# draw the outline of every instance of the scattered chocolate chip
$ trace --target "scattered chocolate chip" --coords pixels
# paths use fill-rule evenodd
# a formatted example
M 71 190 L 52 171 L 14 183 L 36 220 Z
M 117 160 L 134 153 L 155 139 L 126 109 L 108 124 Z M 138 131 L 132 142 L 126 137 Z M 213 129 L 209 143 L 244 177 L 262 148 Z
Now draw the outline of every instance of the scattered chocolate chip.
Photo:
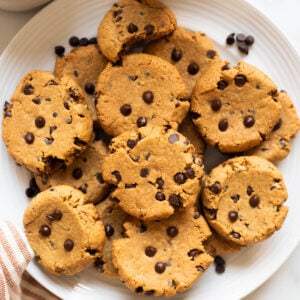
M 219 111 L 222 105 L 222 104 L 221 100 L 220 100 L 216 98 L 217 99 L 213 99 L 210 103 L 211 105 L 211 109 L 214 111 Z
M 249 115 L 244 117 L 244 121 L 243 122 L 244 126 L 248 128 L 253 126 L 255 124 L 255 120 L 253 116 Z
M 32 85 L 28 84 L 26 84 L 23 89 L 23 93 L 26 95 L 32 95 L 34 93 L 34 89 Z
M 138 27 L 134 24 L 132 23 L 130 23 L 127 28 L 128 32 L 130 33 L 134 33 L 138 31 Z
M 131 114 L 132 110 L 131 105 L 127 104 L 125 104 L 121 106 L 120 111 L 122 114 L 122 115 L 127 116 L 129 116 Z
M 78 47 L 79 45 L 79 38 L 76 36 L 72 36 L 69 38 L 69 42 L 70 46 L 74 47 Z
M 72 177 L 77 180 L 78 180 L 82 177 L 83 173 L 82 169 L 80 168 L 75 168 L 72 172 Z
M 161 192 L 157 192 L 155 196 L 155 199 L 159 201 L 164 201 L 166 199 L 164 194 Z
M 64 243 L 64 248 L 66 251 L 70 251 L 72 250 L 74 246 L 74 242 L 70 239 L 66 239 Z
M 139 117 L 137 120 L 137 126 L 140 127 L 138 128 L 143 127 L 147 125 L 147 119 L 144 117 Z
M 206 54 L 207 57 L 213 59 L 215 57 L 216 53 L 216 51 L 214 50 L 208 50 Z
M 219 121 L 218 127 L 220 131 L 226 131 L 228 127 L 228 121 L 227 119 L 223 119 Z
M 95 85 L 92 83 L 86 83 L 84 87 L 86 93 L 90 95 L 93 95 L 95 91 Z
M 33 144 L 34 142 L 34 138 L 35 140 L 34 134 L 30 132 L 29 132 L 25 134 L 24 139 L 27 144 Z
M 171 53 L 171 58 L 173 61 L 178 62 L 182 57 L 182 51 L 178 49 L 174 48 Z
M 157 178 L 156 180 L 156 184 L 157 184 L 159 189 L 162 189 L 164 184 L 164 180 L 161 178 Z
M 282 119 L 280 118 L 277 122 L 273 128 L 273 131 L 275 131 L 279 129 L 281 127 L 282 123 Z
M 140 170 L 140 176 L 144 178 L 146 178 L 149 174 L 149 169 L 145 168 L 144 168 Z
M 246 38 L 246 36 L 242 33 L 238 33 L 236 36 L 236 40 L 240 43 L 245 42 Z
M 131 140 L 131 139 L 127 141 L 127 148 L 128 146 L 131 150 L 132 149 L 136 146 L 138 141 L 136 140 Z
M 105 233 L 107 237 L 111 237 L 114 233 L 115 231 L 113 227 L 109 224 L 105 224 L 104 229 L 105 229 Z
M 215 267 L 215 269 L 216 273 L 221 274 L 225 272 L 225 265 L 223 264 L 217 264 Z
M 234 195 L 232 195 L 231 198 L 233 201 L 233 202 L 237 203 L 235 202 L 239 201 L 240 197 L 240 195 L 236 194 Z
M 260 201 L 260 199 L 257 195 L 253 195 L 249 200 L 249 203 L 252 208 L 254 208 L 258 206 Z
M 144 92 L 142 97 L 145 103 L 149 104 L 153 103 L 154 96 L 152 92 L 150 91 L 146 91 Z
M 114 171 L 110 174 L 114 175 L 118 182 L 120 182 L 122 179 L 121 175 L 119 171 L 116 170 Z
M 246 192 L 248 193 L 246 194 L 250 196 L 253 192 L 254 191 L 252 187 L 250 186 L 248 186 Z
M 81 46 L 86 46 L 90 43 L 89 42 L 88 38 L 84 37 L 80 39 L 79 44 Z
M 165 264 L 161 262 L 157 262 L 155 265 L 155 271 L 160 274 L 164 272 L 166 268 L 166 265 Z
M 57 221 L 61 220 L 63 215 L 61 211 L 57 209 L 55 209 L 52 214 L 47 215 L 48 220 L 53 221 Z
M 179 184 L 184 184 L 186 182 L 187 178 L 185 174 L 186 173 L 179 172 L 175 174 L 173 178 L 176 183 Z
M 231 222 L 235 222 L 238 218 L 238 212 L 234 211 L 230 211 L 228 214 L 229 219 Z
M 247 81 L 247 78 L 243 75 L 236 75 L 234 79 L 234 80 L 236 86 L 241 87 L 245 85 Z
M 193 62 L 189 64 L 188 69 L 187 69 L 189 74 L 191 75 L 195 75 L 196 74 L 199 72 L 199 65 L 197 63 Z
M 221 191 L 221 185 L 219 181 L 214 182 L 210 187 L 209 185 L 209 190 L 215 194 L 219 194 Z
M 235 33 L 232 33 L 228 35 L 226 39 L 226 43 L 227 45 L 231 45 L 234 44 L 235 40 L 234 35 L 235 37 Z
M 44 118 L 42 116 L 38 116 L 37 118 L 36 116 L 35 122 L 35 126 L 38 128 L 43 128 L 45 126 L 45 122 L 46 122 Z
M 174 207 L 174 208 L 178 208 L 183 206 L 182 200 L 180 196 L 175 194 L 171 194 L 171 196 L 170 194 L 168 200 L 170 204 L 170 205 Z
M 88 43 L 90 45 L 94 44 L 95 46 L 97 43 L 97 38 L 95 37 L 91 37 L 93 38 L 89 38 Z
M 216 255 L 214 259 L 214 262 L 216 265 L 221 264 L 225 265 L 226 262 L 225 261 L 221 256 L 217 255 Z
M 168 138 L 169 143 L 173 144 L 174 143 L 178 141 L 179 141 L 179 135 L 174 133 L 175 134 L 171 134 Z
M 253 45 L 255 41 L 254 37 L 250 35 L 248 35 L 245 40 L 245 44 L 249 46 Z
M 146 35 L 150 35 L 153 34 L 153 33 L 155 29 L 155 27 L 153 25 L 149 24 L 145 26 L 144 29 L 146 33 Z
M 152 257 L 156 254 L 157 250 L 155 247 L 149 246 L 145 248 L 145 253 L 148 257 Z
M 243 44 L 239 45 L 238 44 L 238 48 L 240 52 L 246 55 L 248 55 L 249 51 L 248 46 Z
M 143 291 L 143 287 L 140 286 L 136 288 L 135 291 L 137 293 L 143 293 L 144 289 Z
M 54 50 L 56 55 L 59 56 L 63 56 L 64 52 L 65 52 L 65 48 L 63 46 L 59 45 L 57 46 L 55 46 Z
M 48 237 L 46 236 L 50 236 L 51 232 L 51 228 L 47 225 L 42 225 L 39 230 L 39 233 L 43 236 Z
M 217 88 L 220 90 L 224 90 L 228 85 L 228 83 L 224 80 L 220 80 L 217 84 Z
M 195 176 L 195 172 L 193 168 L 191 167 L 187 167 L 185 170 L 185 176 L 190 179 L 193 179 Z
M 31 189 L 30 187 L 26 189 L 25 192 L 25 193 L 28 198 L 32 198 L 37 194 L 32 190 L 34 189 Z
M 167 228 L 167 235 L 173 238 L 176 236 L 177 236 L 178 232 L 178 231 L 177 227 L 173 226 L 171 226 Z

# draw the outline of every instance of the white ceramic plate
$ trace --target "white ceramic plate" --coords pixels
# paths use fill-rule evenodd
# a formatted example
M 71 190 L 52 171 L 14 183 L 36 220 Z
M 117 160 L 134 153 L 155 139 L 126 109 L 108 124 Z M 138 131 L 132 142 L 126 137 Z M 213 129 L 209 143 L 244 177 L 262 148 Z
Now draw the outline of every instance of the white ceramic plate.
M 297 102 L 300 84 L 300 65 L 297 55 L 283 35 L 262 15 L 255 9 L 243 1 L 227 0 L 184 0 L 164 0 L 175 12 L 179 24 L 191 29 L 205 31 L 215 42 L 223 58 L 229 60 L 234 64 L 241 59 L 257 66 L 270 75 L 280 89 L 285 89 L 294 100 L 297 108 L 300 113 L 300 101 Z M 1 106 L 5 100 L 9 100 L 17 84 L 24 74 L 33 69 L 53 70 L 55 57 L 53 51 L 55 45 L 62 44 L 67 46 L 69 36 L 74 35 L 91 37 L 95 36 L 98 24 L 104 14 L 113 5 L 113 0 L 66 0 L 53 2 L 32 19 L 18 34 L 4 52 L 0 60 L 0 92 Z M 247 295 L 272 275 L 287 258 L 300 240 L 299 222 L 300 201 L 297 199 L 300 168 L 297 155 L 300 151 L 300 138 L 293 141 L 292 152 L 279 166 L 283 173 L 289 192 L 288 204 L 290 211 L 282 229 L 268 240 L 226 257 L 227 267 L 224 275 L 217 275 L 212 267 L 205 274 L 190 290 L 175 297 L 174 299 L 237 299 Z M 71 277 L 57 277 L 45 273 L 34 263 L 30 263 L 28 271 L 51 291 L 64 299 L 145 299 L 128 290 L 119 282 L 102 278 L 93 270 L 89 269 Z M 29 174 L 9 157 L 2 140 L 0 146 L 0 172 L 1 202 L 0 219 L 14 220 L 22 227 L 22 216 L 28 201 L 24 192 L 28 184 Z M 225 46 L 225 37 L 232 32 L 240 32 L 255 35 L 256 41 L 248 56 L 242 57 L 236 48 Z

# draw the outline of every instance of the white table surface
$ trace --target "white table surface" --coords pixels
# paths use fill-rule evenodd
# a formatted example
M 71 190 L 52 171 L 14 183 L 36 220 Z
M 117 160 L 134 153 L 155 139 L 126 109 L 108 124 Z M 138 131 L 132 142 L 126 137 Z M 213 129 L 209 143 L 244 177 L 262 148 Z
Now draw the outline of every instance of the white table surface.
M 300 244 L 279 270 L 268 280 L 260 287 L 243 300 L 280 300 L 284 299 L 291 300 L 300 300 Z M 300 23 L 299 19 L 300 5 L 300 0 L 246 0 L 260 10 L 276 24 L 279 29 L 284 33 L 298 52 L 300 55 Z M 0 10 L 0 55 L 9 42 L 18 31 L 39 9 L 36 9 L 29 12 L 15 13 L 11 12 L 7 12 Z

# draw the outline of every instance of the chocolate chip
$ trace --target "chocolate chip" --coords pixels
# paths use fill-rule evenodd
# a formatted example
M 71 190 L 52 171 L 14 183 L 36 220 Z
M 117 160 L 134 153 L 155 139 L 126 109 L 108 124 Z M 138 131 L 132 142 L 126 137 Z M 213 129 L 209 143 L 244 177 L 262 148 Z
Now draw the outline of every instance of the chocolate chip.
M 81 178 L 83 174 L 83 172 L 81 168 L 75 168 L 72 173 L 72 177 L 77 180 Z
M 122 179 L 121 175 L 119 171 L 116 170 L 114 171 L 110 174 L 114 175 L 118 182 L 120 182 Z
M 228 127 L 228 121 L 227 119 L 223 119 L 219 121 L 218 127 L 220 131 L 226 131 Z
M 37 195 L 37 194 L 33 189 L 29 187 L 29 189 L 28 187 L 25 191 L 26 196 L 29 198 L 31 198 Z
M 51 221 L 57 221 L 61 220 L 63 215 L 61 211 L 57 209 L 55 210 L 54 210 L 52 214 L 47 215 L 47 218 Z
M 246 37 L 245 42 L 246 45 L 250 46 L 254 44 L 255 40 L 253 36 L 250 35 Z
M 183 184 L 185 183 L 187 179 L 185 174 L 181 172 L 179 172 L 175 174 L 173 178 L 176 183 L 179 184 Z
M 193 249 L 191 250 L 187 253 L 190 258 L 191 256 L 193 261 L 194 259 L 194 258 L 202 253 L 203 252 L 198 249 Z
M 137 184 L 138 183 L 131 183 L 133 184 L 125 183 L 125 188 L 128 189 L 136 188 Z
M 69 38 L 69 42 L 70 46 L 75 47 L 79 46 L 79 38 L 76 36 L 72 36 Z
M 182 57 L 182 51 L 175 48 L 174 47 L 171 53 L 171 59 L 176 62 L 178 62 Z
M 48 237 L 46 236 L 50 236 L 51 232 L 51 228 L 47 225 L 42 225 L 39 230 L 39 233 L 43 236 Z
M 149 246 L 145 248 L 145 253 L 148 257 L 152 257 L 156 254 L 157 250 L 155 247 Z
M 86 46 L 90 43 L 89 42 L 88 38 L 84 37 L 80 39 L 79 44 L 81 46 Z
M 147 119 L 144 117 L 139 117 L 137 120 L 137 126 L 140 127 L 138 128 L 143 127 L 147 125 Z
M 158 261 L 155 265 L 155 271 L 160 274 L 164 272 L 166 268 L 166 267 L 165 263 L 159 262 Z
M 188 69 L 187 69 L 189 74 L 192 75 L 194 75 L 198 73 L 199 71 L 199 67 L 197 63 L 193 62 L 189 64 Z
M 192 167 L 188 167 L 184 170 L 186 170 L 185 175 L 187 178 L 192 179 L 195 177 L 195 172 L 193 168 Z
M 236 75 L 234 79 L 235 83 L 236 86 L 241 87 L 245 85 L 247 81 L 247 78 L 243 75 Z
M 191 111 L 191 115 L 192 119 L 196 120 L 201 117 L 201 114 L 197 113 L 198 112 Z
M 54 50 L 56 55 L 59 56 L 63 56 L 64 52 L 65 52 L 65 48 L 63 46 L 59 45 L 57 46 L 55 46 Z
M 26 95 L 32 95 L 34 93 L 34 89 L 32 85 L 28 84 L 26 84 L 23 89 L 23 93 Z
M 273 131 L 275 131 L 279 129 L 281 127 L 282 123 L 282 119 L 280 118 L 277 122 L 273 128 Z
M 78 188 L 82 193 L 86 194 L 87 192 L 88 186 L 85 182 L 83 185 Z
M 129 75 L 128 78 L 130 81 L 134 81 L 138 79 L 138 76 L 134 75 Z
M 138 31 L 138 27 L 134 24 L 132 23 L 130 23 L 127 28 L 128 32 L 130 33 L 134 33 Z
M 260 198 L 256 195 L 254 195 L 249 199 L 249 203 L 252 208 L 254 208 L 258 206 L 260 202 Z
M 223 264 L 217 264 L 215 267 L 215 269 L 216 273 L 221 274 L 225 272 L 225 265 Z
M 230 70 L 231 68 L 230 64 L 226 63 L 228 64 L 226 64 L 220 69 L 223 71 Z
M 88 43 L 90 45 L 95 44 L 96 46 L 97 42 L 98 42 L 96 37 L 91 37 L 93 38 L 89 38 Z
M 210 219 L 214 220 L 216 219 L 218 210 L 216 209 L 211 209 L 205 208 L 206 215 L 207 214 L 208 214 L 210 218 Z
M 239 201 L 240 197 L 240 195 L 236 194 L 234 195 L 232 195 L 231 198 L 233 201 L 233 202 L 237 203 L 235 202 Z
M 171 194 L 171 196 L 170 194 L 168 200 L 170 204 L 170 205 L 174 207 L 174 208 L 178 208 L 183 206 L 182 200 L 180 196 L 175 194 Z
M 144 92 L 142 97 L 145 103 L 149 104 L 153 103 L 154 96 L 152 92 L 150 91 L 146 91 Z
M 96 178 L 97 180 L 100 184 L 104 184 L 105 183 L 101 172 L 100 172 L 96 174 Z
M 118 9 L 113 12 L 113 16 L 116 17 L 120 15 L 121 13 L 122 15 L 123 9 Z
M 113 227 L 109 224 L 105 224 L 104 229 L 105 229 L 105 233 L 107 237 L 111 237 L 114 233 L 115 231 Z
M 196 270 L 200 272 L 204 272 L 205 270 L 203 266 L 199 265 L 197 265 L 196 268 Z
M 166 199 L 164 194 L 161 192 L 157 192 L 155 196 L 155 199 L 159 201 L 164 201 Z
M 238 218 L 238 212 L 234 211 L 230 211 L 228 214 L 229 219 L 231 222 L 235 222 Z
M 232 231 L 230 234 L 231 236 L 232 234 L 232 237 L 236 239 L 240 239 L 241 237 L 241 235 L 237 232 Z
M 145 291 L 144 294 L 150 296 L 148 295 L 153 295 L 155 292 L 155 290 L 147 290 L 149 291 Z
M 219 194 L 221 191 L 221 185 L 219 181 L 214 182 L 210 187 L 209 185 L 209 190 L 213 192 L 215 194 Z
M 207 57 L 213 59 L 215 57 L 216 53 L 216 51 L 212 50 L 208 50 L 206 54 Z
M 102 259 L 101 259 L 98 257 L 97 257 L 94 263 L 95 268 L 98 270 L 102 273 L 104 272 L 104 264 L 105 264 Z
M 149 174 L 149 169 L 145 168 L 144 168 L 140 170 L 140 176 L 144 178 L 146 178 Z
M 228 35 L 226 39 L 226 43 L 227 45 L 231 45 L 234 44 L 235 40 L 234 35 L 235 37 L 235 33 L 232 33 Z
M 178 141 L 179 141 L 179 135 L 177 134 L 171 134 L 168 138 L 169 143 L 173 144 L 174 143 Z
M 249 51 L 249 50 L 247 45 L 242 44 L 238 46 L 239 51 L 244 54 L 247 55 L 248 55 Z
M 221 100 L 217 99 L 213 99 L 210 103 L 211 105 L 211 109 L 214 111 L 219 111 L 222 105 L 222 104 Z
M 143 293 L 144 289 L 143 291 L 143 287 L 140 286 L 136 288 L 135 291 L 137 293 Z
M 70 239 L 66 239 L 64 243 L 64 248 L 66 251 L 70 251 L 72 250 L 74 246 L 74 242 Z
M 38 128 L 43 128 L 45 126 L 45 122 L 46 122 L 44 118 L 42 116 L 38 116 L 37 118 L 36 116 L 35 122 L 35 126 Z
M 90 95 L 93 95 L 95 91 L 95 85 L 92 83 L 86 83 L 84 87 L 86 93 Z
M 255 124 L 255 120 L 253 116 L 249 115 L 244 117 L 244 121 L 243 122 L 244 126 L 248 128 L 253 126 Z
M 228 83 L 224 80 L 220 80 L 217 84 L 217 88 L 220 90 L 224 90 L 228 85 Z
M 246 193 L 247 191 L 247 195 L 249 195 L 250 196 L 253 192 L 254 191 L 252 187 L 250 186 L 248 186 L 247 189 Z
M 140 229 L 140 233 L 146 232 L 147 230 L 147 226 L 145 224 L 141 224 Z
M 53 117 L 57 117 L 58 115 L 58 113 L 57 112 L 53 112 L 52 115 Z
M 33 144 L 34 142 L 34 138 L 35 140 L 34 134 L 30 132 L 29 132 L 25 134 L 24 139 L 27 144 Z
M 155 29 L 155 27 L 153 25 L 149 24 L 145 26 L 144 29 L 146 33 L 146 35 L 150 35 L 153 34 L 153 33 Z
M 127 116 L 131 114 L 132 110 L 131 105 L 127 104 L 125 104 L 121 106 L 120 111 L 122 114 L 122 115 Z
M 36 98 L 32 99 L 32 102 L 38 105 L 41 104 L 41 99 L 38 97 L 34 97 Z
M 157 178 L 156 181 L 157 184 L 159 189 L 162 189 L 164 184 L 164 180 L 161 178 Z
M 138 141 L 136 140 L 128 140 L 127 143 L 127 148 L 128 146 L 131 150 L 132 149 L 136 146 Z
M 216 255 L 214 259 L 214 263 L 217 265 L 223 264 L 224 266 L 226 262 L 225 261 L 221 256 L 217 255 Z
M 244 42 L 245 42 L 246 38 L 246 36 L 242 33 L 238 33 L 236 36 L 236 40 L 241 43 Z
M 177 236 L 178 232 L 178 231 L 177 227 L 173 226 L 171 226 L 167 228 L 167 235 L 173 238 Z

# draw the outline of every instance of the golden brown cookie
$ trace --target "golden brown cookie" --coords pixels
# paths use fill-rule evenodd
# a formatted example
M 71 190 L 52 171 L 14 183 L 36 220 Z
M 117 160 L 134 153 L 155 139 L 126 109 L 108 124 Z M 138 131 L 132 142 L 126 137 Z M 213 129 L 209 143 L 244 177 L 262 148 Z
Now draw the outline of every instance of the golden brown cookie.
M 92 119 L 87 107 L 86 100 L 79 86 L 69 76 L 64 76 L 60 79 L 54 76 L 52 72 L 34 70 L 29 73 L 22 79 L 12 97 L 10 103 L 6 102 L 4 108 L 2 126 L 2 133 L 3 139 L 12 157 L 20 164 L 25 166 L 33 172 L 38 172 L 51 173 L 56 167 L 62 163 L 69 165 L 73 162 L 74 158 L 84 150 L 92 135 Z
M 189 97 L 192 93 L 192 91 L 195 84 L 200 75 L 205 73 L 213 62 L 220 59 L 218 52 L 212 40 L 203 32 L 194 32 L 178 26 L 177 29 L 171 34 L 149 44 L 145 47 L 144 52 L 161 57 L 171 63 L 176 67 L 183 79 L 187 87 Z
M 96 203 L 103 199 L 107 195 L 108 188 L 103 179 L 101 169 L 103 160 L 108 153 L 108 148 L 102 140 L 88 143 L 86 150 L 78 157 L 75 160 L 70 166 L 63 166 L 50 175 L 42 174 L 35 174 L 36 183 L 41 191 L 42 191 L 51 187 L 63 184 L 69 185 L 82 191 L 87 196 L 88 202 Z
M 173 214 L 176 208 L 187 207 L 192 205 L 200 191 L 202 181 L 202 177 L 204 173 L 201 159 L 195 155 L 195 148 L 184 136 L 172 129 L 167 130 L 162 127 L 144 127 L 137 131 L 127 132 L 113 139 L 110 148 L 111 154 L 106 157 L 103 163 L 103 178 L 108 183 L 116 185 L 116 189 L 112 192 L 112 196 L 118 200 L 121 207 L 129 214 L 141 219 L 148 220 L 152 220 L 166 218 Z
M 171 296 L 188 289 L 203 273 L 213 261 L 213 257 L 207 253 L 203 244 L 210 235 L 210 230 L 204 218 L 197 214 L 195 219 L 194 207 L 189 208 L 178 211 L 168 219 L 157 221 L 142 222 L 134 218 L 124 224 L 126 229 L 125 233 L 128 237 L 112 241 L 113 261 L 118 270 L 121 279 L 127 287 L 136 292 L 147 295 L 157 295 Z
M 59 77 L 64 75 L 68 75 L 74 79 L 82 89 L 84 92 L 87 100 L 88 108 L 92 115 L 94 120 L 98 119 L 97 118 L 95 108 L 95 101 L 97 93 L 96 88 L 97 81 L 100 74 L 103 70 L 107 64 L 107 60 L 102 54 L 99 49 L 97 45 L 92 44 L 85 46 L 81 46 L 74 49 L 71 52 L 64 56 L 57 56 L 56 61 L 54 74 Z
M 160 58 L 146 54 L 132 54 L 123 56 L 122 65 L 114 65 L 109 63 L 106 68 L 99 77 L 98 86 L 99 95 L 96 108 L 98 113 L 99 120 L 103 128 L 109 135 L 116 136 L 125 131 L 135 129 L 149 125 L 162 126 L 170 126 L 177 130 L 178 125 L 185 117 L 189 109 L 190 105 L 186 98 L 186 91 L 185 86 L 178 72 L 175 67 Z
M 191 107 L 194 122 L 205 141 L 212 147 L 217 147 L 223 152 L 241 152 L 256 146 L 269 135 L 279 118 L 281 110 L 281 106 L 277 99 L 277 88 L 270 78 L 257 68 L 244 62 L 239 62 L 235 68 L 225 68 L 217 61 L 197 82 L 193 92 Z
M 207 220 L 210 224 L 221 236 L 230 241 L 240 245 L 246 245 L 258 242 L 267 238 L 273 234 L 276 230 L 279 230 L 285 219 L 288 209 L 284 204 L 287 198 L 287 192 L 282 175 L 279 169 L 269 161 L 257 156 L 242 156 L 230 159 L 213 169 L 209 175 L 205 179 L 202 196 L 204 211 Z
M 281 160 L 285 158 L 289 153 L 291 149 L 291 145 L 290 143 L 291 139 L 295 137 L 300 128 L 300 121 L 298 117 L 297 112 L 289 96 L 286 92 L 280 92 L 277 98 L 282 106 L 282 110 L 279 118 L 267 140 L 263 141 L 260 145 L 250 150 L 245 153 L 247 155 L 256 155 L 262 157 L 271 161 L 276 162 Z
M 26 237 L 35 253 L 38 262 L 48 271 L 57 275 L 63 274 L 68 275 L 74 274 L 82 270 L 94 262 L 97 257 L 101 257 L 105 238 L 103 223 L 99 218 L 97 210 L 93 204 L 88 204 L 86 197 L 82 192 L 69 186 L 63 185 L 53 187 L 38 194 L 30 203 L 25 211 L 23 219 Z
M 129 49 L 131 45 L 141 40 L 149 39 L 150 40 L 157 39 L 172 32 L 176 27 L 176 18 L 170 9 L 164 4 L 158 0 L 142 0 L 138 1 L 126 0 L 119 0 L 106 14 L 103 18 L 98 29 L 98 41 L 102 52 L 107 58 L 113 62 L 115 62 L 119 59 L 119 55 Z
M 112 244 L 114 240 L 118 239 L 123 237 L 124 231 L 123 224 L 128 217 L 128 214 L 123 211 L 120 207 L 117 202 L 113 201 L 113 198 L 109 197 L 103 201 L 96 206 L 101 219 L 103 221 L 106 235 L 106 239 L 103 251 L 103 255 L 96 260 L 95 263 L 96 270 L 102 274 L 110 278 L 119 278 L 117 269 L 115 267 L 112 260 Z

